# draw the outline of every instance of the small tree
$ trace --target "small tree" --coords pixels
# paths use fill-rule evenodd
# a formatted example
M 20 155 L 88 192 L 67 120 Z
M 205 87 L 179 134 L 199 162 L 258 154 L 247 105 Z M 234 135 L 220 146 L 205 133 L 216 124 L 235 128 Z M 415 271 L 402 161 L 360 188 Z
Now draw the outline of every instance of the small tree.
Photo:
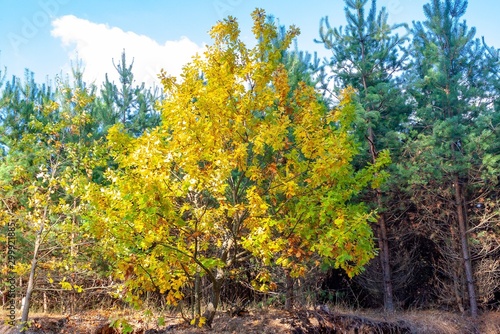
M 26 329 L 32 294 L 36 290 L 38 270 L 42 264 L 46 272 L 45 279 L 50 280 L 50 272 L 68 272 L 75 269 L 74 264 L 79 237 L 76 217 L 79 207 L 72 180 L 74 176 L 80 173 L 81 164 L 78 160 L 86 143 L 90 119 L 86 109 L 92 99 L 86 92 L 77 89 L 68 96 L 69 88 L 65 88 L 53 95 L 41 89 L 32 81 L 23 88 L 14 81 L 4 93 L 3 99 L 5 106 L 2 110 L 5 116 L 1 124 L 4 131 L 0 141 L 8 147 L 7 153 L 0 161 L 0 207 L 4 212 L 1 216 L 0 224 L 12 223 L 17 227 L 19 240 L 18 253 L 19 260 L 14 269 L 19 276 L 27 275 L 27 284 L 23 300 L 21 322 L 22 332 Z M 67 283 L 63 277 L 58 283 L 62 289 L 80 289 L 80 287 Z M 56 96 L 60 97 L 61 104 L 55 102 Z
M 211 325 L 219 303 L 223 279 L 242 269 L 249 259 L 265 265 L 278 265 L 287 269 L 292 277 L 303 275 L 309 265 L 342 267 L 350 276 L 357 274 L 373 255 L 372 232 L 369 223 L 376 218 L 362 203 L 353 202 L 353 197 L 368 185 L 377 187 L 385 176 L 381 169 L 389 160 L 383 153 L 376 163 L 356 172 L 350 163 L 359 150 L 350 129 L 355 113 L 351 90 L 346 90 L 337 109 L 328 111 L 313 87 L 302 82 L 290 87 L 288 72 L 282 62 L 284 52 L 299 31 L 292 26 L 280 43 L 276 43 L 277 29 L 260 9 L 252 14 L 257 45 L 249 50 L 240 39 L 237 21 L 231 17 L 215 25 L 211 32 L 214 42 L 201 57 L 196 57 L 184 69 L 181 83 L 163 73 L 161 77 L 167 96 L 162 105 L 162 126 L 134 139 L 117 127 L 112 128 L 108 137 L 110 151 L 118 165 L 117 169 L 107 171 L 108 186 L 89 185 L 88 201 L 92 204 L 91 229 L 116 264 L 116 275 L 125 282 L 122 294 L 129 302 L 139 302 L 141 291 L 156 290 L 166 294 L 167 301 L 173 305 L 183 298 L 183 287 L 194 285 L 196 309 L 193 323 Z M 202 317 L 199 286 L 199 277 L 206 277 L 211 283 L 212 296 L 207 311 Z M 263 266 L 252 282 L 255 288 L 266 291 L 277 287 Z

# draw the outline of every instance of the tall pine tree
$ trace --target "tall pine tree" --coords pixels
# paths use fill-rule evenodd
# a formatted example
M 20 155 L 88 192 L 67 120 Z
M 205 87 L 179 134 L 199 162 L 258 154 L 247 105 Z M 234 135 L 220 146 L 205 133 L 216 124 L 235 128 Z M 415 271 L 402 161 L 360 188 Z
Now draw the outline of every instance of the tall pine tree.
M 364 158 L 366 162 L 374 164 L 383 156 L 387 156 L 389 150 L 396 152 L 398 143 L 397 132 L 408 115 L 398 82 L 397 76 L 404 68 L 406 53 L 403 45 L 407 39 L 398 35 L 395 31 L 403 25 L 388 25 L 388 15 L 384 7 L 377 12 L 376 0 L 372 0 L 368 13 L 364 13 L 369 0 L 346 0 L 345 14 L 348 26 L 332 29 L 327 18 L 322 19 L 320 31 L 320 42 L 333 53 L 328 65 L 332 74 L 330 80 L 324 83 L 324 87 L 330 86 L 333 80 L 333 94 L 347 87 L 353 87 L 357 92 L 359 107 L 363 122 L 359 124 L 360 135 L 364 140 L 368 155 Z M 371 193 L 372 202 L 379 210 L 377 233 L 381 265 L 383 275 L 382 279 L 384 306 L 387 311 L 394 311 L 393 288 L 391 276 L 387 221 L 384 211 L 386 195 L 380 186 Z
M 450 292 L 455 295 L 456 302 L 461 310 L 464 310 L 463 301 L 468 300 L 470 313 L 474 318 L 478 312 L 474 272 L 472 263 L 468 232 L 471 226 L 467 208 L 471 194 L 474 170 L 483 162 L 479 151 L 473 151 L 473 134 L 480 132 L 482 123 L 478 121 L 488 110 L 491 100 L 485 75 L 485 50 L 481 42 L 475 38 L 475 29 L 467 26 L 466 22 L 461 19 L 466 12 L 467 0 L 433 0 L 424 6 L 426 21 L 414 23 L 412 51 L 413 61 L 409 89 L 416 104 L 416 109 L 412 117 L 413 134 L 406 151 L 407 164 L 403 168 L 408 174 L 415 204 L 422 214 L 421 219 L 429 224 L 439 224 L 431 238 L 438 233 L 444 236 L 435 241 L 444 251 L 443 265 L 449 268 L 447 275 L 450 282 Z M 423 212 L 434 212 L 426 216 Z M 457 260 L 453 261 L 455 255 Z

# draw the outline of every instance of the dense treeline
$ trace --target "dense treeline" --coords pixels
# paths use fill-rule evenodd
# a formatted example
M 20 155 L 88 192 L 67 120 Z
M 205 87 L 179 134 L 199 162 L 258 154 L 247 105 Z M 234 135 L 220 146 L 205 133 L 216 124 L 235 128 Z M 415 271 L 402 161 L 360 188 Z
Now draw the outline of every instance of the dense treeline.
M 159 308 L 172 304 L 188 311 L 193 324 L 211 324 L 217 309 L 226 308 L 237 312 L 248 303 L 266 303 L 289 308 L 299 304 L 337 303 L 360 307 L 383 307 L 387 311 L 414 308 L 445 308 L 476 316 L 482 310 L 500 306 L 500 112 L 499 51 L 485 44 L 463 20 L 468 3 L 464 0 L 433 0 L 424 6 L 426 21 L 390 26 L 386 9 L 377 10 L 376 1 L 346 0 L 346 27 L 332 27 L 327 17 L 321 20 L 318 41 L 332 52 L 329 59 L 311 61 L 310 54 L 288 48 L 300 30 L 279 28 L 261 9 L 253 13 L 256 46 L 248 49 L 240 39 L 237 21 L 232 17 L 217 23 L 210 33 L 214 43 L 184 68 L 182 82 L 161 72 L 162 91 L 136 84 L 124 52 L 115 67 L 120 77 L 118 84 L 106 79 L 100 87 L 84 83 L 78 64 L 69 78 L 42 85 L 34 82 L 32 73 L 9 80 L 1 72 L 0 121 L 0 205 L 3 307 L 7 309 L 12 299 L 26 322 L 29 309 L 68 312 L 120 304 Z M 15 276 L 16 296 L 9 295 L 11 278 Z

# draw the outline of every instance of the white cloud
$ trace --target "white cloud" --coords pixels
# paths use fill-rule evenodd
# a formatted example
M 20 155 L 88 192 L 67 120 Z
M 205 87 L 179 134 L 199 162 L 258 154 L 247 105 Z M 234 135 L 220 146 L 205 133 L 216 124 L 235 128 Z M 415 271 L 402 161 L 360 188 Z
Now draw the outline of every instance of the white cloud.
M 99 24 L 70 15 L 66 15 L 52 21 L 52 36 L 60 39 L 63 45 L 67 48 L 70 59 L 75 60 L 77 56 L 81 59 L 85 67 L 84 77 L 85 81 L 99 84 L 104 81 L 105 73 L 108 73 L 109 78 L 117 83 L 119 78 L 111 60 L 113 59 L 116 65 L 121 58 L 121 53 L 125 48 L 128 65 L 134 57 L 133 73 L 136 83 L 159 84 L 157 75 L 163 67 L 169 74 L 178 76 L 181 72 L 182 68 L 197 52 L 201 53 L 204 48 L 191 41 L 186 36 L 176 41 L 167 41 L 162 45 L 147 36 L 125 31 L 116 27 L 111 27 L 105 24 Z M 70 67 L 69 62 L 66 69 L 69 73 Z

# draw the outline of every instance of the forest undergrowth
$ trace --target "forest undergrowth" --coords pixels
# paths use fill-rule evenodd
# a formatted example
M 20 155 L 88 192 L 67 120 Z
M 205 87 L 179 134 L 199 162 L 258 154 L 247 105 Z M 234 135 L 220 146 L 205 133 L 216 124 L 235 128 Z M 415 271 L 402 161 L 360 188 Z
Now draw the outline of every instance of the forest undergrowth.
M 298 309 L 287 311 L 279 308 L 251 306 L 238 314 L 233 314 L 229 311 L 221 311 L 216 317 L 211 328 L 199 328 L 191 326 L 176 310 L 160 313 L 148 313 L 127 309 L 120 310 L 98 309 L 72 314 L 57 314 L 33 313 L 27 334 L 54 334 L 58 333 L 89 334 L 101 334 L 124 333 L 123 329 L 114 328 L 112 324 L 127 323 L 130 333 L 137 334 L 169 333 L 190 334 L 215 333 L 228 334 L 246 333 L 250 334 L 281 333 L 286 334 L 305 333 L 375 333 L 452 334 L 498 334 L 500 330 L 500 311 L 483 311 L 476 320 L 451 312 L 435 310 L 423 310 L 401 311 L 389 314 L 379 310 L 356 310 L 322 305 L 322 307 Z M 4 323 L 0 328 L 2 334 L 15 334 L 15 330 Z M 7 314 L 2 311 L 2 318 Z

